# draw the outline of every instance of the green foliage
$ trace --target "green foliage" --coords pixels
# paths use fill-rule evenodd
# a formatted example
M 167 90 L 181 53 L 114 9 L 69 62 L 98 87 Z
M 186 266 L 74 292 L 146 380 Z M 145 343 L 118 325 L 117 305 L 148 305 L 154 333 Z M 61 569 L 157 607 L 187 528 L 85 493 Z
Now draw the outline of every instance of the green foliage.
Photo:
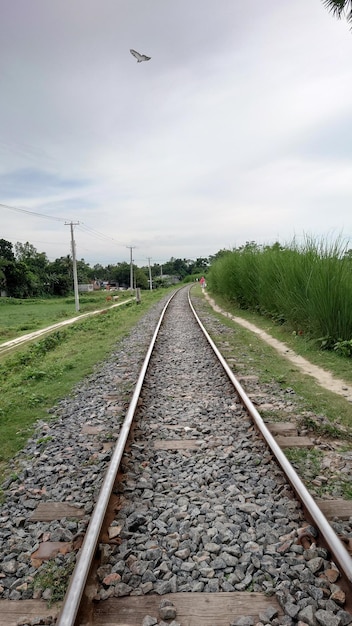
M 196 273 L 198 274 L 192 274 L 188 275 L 183 279 L 183 283 L 188 284 L 186 283 L 196 282 L 200 280 L 200 278 L 205 274 L 201 273 Z
M 0 258 L 5 261 L 9 261 L 11 262 L 15 261 L 15 256 L 13 251 L 13 247 L 12 243 L 7 241 L 4 239 L 0 239 Z
M 295 333 L 318 342 L 321 348 L 332 349 L 339 342 L 350 341 L 352 333 L 352 262 L 339 241 L 330 245 L 307 239 L 303 247 L 298 247 L 295 242 L 284 248 L 277 244 L 272 246 L 260 247 L 252 242 L 217 259 L 212 266 L 207 276 L 208 287 L 212 292 L 230 300 L 243 310 L 255 311 L 279 323 L 284 324 Z
M 344 357 L 348 357 L 351 358 L 352 356 L 352 339 L 348 340 L 340 340 L 335 343 L 333 347 L 336 353 Z
M 37 356 L 41 356 L 54 349 L 67 337 L 67 332 L 60 330 L 53 333 L 36 343 L 30 350 Z
M 162 265 L 162 270 L 164 275 L 175 276 L 182 280 L 187 276 L 194 274 L 205 274 L 209 266 L 209 259 L 200 257 L 195 261 L 187 259 L 174 258 L 172 257 L 169 261 Z
M 341 483 L 341 487 L 342 497 L 347 500 L 352 500 L 352 485 L 350 482 L 344 481 Z

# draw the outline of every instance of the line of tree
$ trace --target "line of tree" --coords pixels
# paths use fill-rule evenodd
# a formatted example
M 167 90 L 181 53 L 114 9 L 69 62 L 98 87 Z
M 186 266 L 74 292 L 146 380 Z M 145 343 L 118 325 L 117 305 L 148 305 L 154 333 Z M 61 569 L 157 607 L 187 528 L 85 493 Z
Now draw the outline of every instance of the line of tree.
M 50 263 L 46 253 L 37 251 L 35 247 L 28 242 L 24 243 L 18 242 L 14 245 L 5 239 L 0 239 L 0 290 L 10 297 L 22 298 L 54 296 L 65 296 L 73 291 L 73 264 L 71 255 L 61 257 Z M 199 258 L 195 260 L 172 258 L 162 265 L 155 263 L 150 268 L 154 287 L 159 287 L 168 284 L 167 276 L 183 280 L 206 272 L 213 258 Z M 112 283 L 122 287 L 130 287 L 130 263 L 124 262 L 104 266 L 98 263 L 92 267 L 82 259 L 77 261 L 77 269 L 78 283 L 88 284 L 94 281 Z M 149 266 L 141 267 L 134 265 L 133 270 L 135 286 L 144 289 L 149 289 Z

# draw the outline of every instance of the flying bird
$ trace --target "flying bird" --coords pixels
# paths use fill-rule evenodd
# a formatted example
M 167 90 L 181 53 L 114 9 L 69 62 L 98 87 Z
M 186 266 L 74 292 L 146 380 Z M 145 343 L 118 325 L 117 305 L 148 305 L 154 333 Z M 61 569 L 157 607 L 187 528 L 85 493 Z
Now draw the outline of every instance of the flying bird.
M 142 54 L 140 54 L 136 51 L 132 49 L 130 49 L 130 53 L 136 58 L 138 63 L 145 61 L 147 61 L 151 59 L 152 58 Z

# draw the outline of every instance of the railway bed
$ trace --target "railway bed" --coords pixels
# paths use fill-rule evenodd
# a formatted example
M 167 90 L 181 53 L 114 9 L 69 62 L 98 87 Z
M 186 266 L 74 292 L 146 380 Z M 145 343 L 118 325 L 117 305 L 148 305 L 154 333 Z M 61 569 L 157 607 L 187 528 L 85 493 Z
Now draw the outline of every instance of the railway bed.
M 301 621 L 310 625 L 345 626 L 352 621 L 350 600 L 351 584 L 349 577 L 350 558 L 339 540 L 332 547 L 333 558 L 327 544 L 324 517 L 321 530 L 305 517 L 307 506 L 298 502 L 280 467 L 234 391 L 233 386 L 203 335 L 187 304 L 187 290 L 179 290 L 165 314 L 140 396 L 136 396 L 133 427 L 121 460 L 97 544 L 93 549 L 95 560 L 90 572 L 77 619 L 64 607 L 57 622 L 61 626 L 68 624 L 130 625 L 172 623 L 190 626 L 227 626 L 246 616 L 242 623 L 259 622 L 290 625 Z M 342 545 L 342 563 L 348 574 L 340 576 L 336 566 Z M 74 577 L 66 599 L 66 604 L 76 584 Z M 272 424 L 272 433 L 282 437 L 282 430 L 278 433 Z M 89 527 L 80 560 L 88 542 Z

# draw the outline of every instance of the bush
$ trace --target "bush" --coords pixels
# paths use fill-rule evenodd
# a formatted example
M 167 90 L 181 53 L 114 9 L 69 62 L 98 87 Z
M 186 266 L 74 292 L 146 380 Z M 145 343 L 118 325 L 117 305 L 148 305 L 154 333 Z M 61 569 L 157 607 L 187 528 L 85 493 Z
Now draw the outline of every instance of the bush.
M 340 340 L 334 344 L 333 348 L 336 352 L 338 354 L 345 357 L 352 357 L 352 339 L 350 340 L 346 340 L 344 341 Z

